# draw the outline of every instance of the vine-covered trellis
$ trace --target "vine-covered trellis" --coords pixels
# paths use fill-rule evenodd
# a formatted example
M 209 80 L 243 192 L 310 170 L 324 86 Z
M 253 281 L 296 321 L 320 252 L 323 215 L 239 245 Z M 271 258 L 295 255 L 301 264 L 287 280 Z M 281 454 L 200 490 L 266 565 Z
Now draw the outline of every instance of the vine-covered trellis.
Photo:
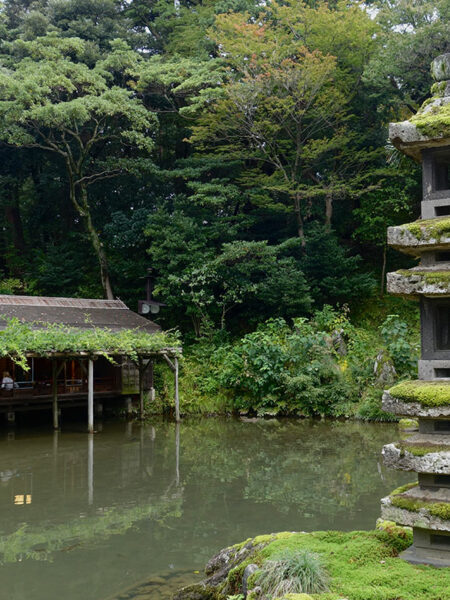
M 175 374 L 175 398 L 176 420 L 180 420 L 178 385 L 178 360 L 181 354 L 181 344 L 177 333 L 157 331 L 151 333 L 138 329 L 126 329 L 114 330 L 94 326 L 87 322 L 86 327 L 80 328 L 71 327 L 65 324 L 36 321 L 32 322 L 23 322 L 16 318 L 5 320 L 6 324 L 0 332 L 0 357 L 9 358 L 25 370 L 29 369 L 28 361 L 29 357 L 43 357 L 53 360 L 52 379 L 53 417 L 54 428 L 58 428 L 57 367 L 57 359 L 83 358 L 88 360 L 88 432 L 94 432 L 93 387 L 94 360 L 101 356 L 115 363 L 119 357 L 125 357 L 136 363 L 139 373 L 140 415 L 143 416 L 144 406 L 144 395 L 143 376 L 153 358 L 162 356 Z

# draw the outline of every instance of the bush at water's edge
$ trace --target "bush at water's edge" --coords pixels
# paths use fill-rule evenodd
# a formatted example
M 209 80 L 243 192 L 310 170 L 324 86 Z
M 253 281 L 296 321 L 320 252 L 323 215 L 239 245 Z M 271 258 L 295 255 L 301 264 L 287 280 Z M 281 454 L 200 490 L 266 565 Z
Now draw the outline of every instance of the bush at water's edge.
M 381 411 L 381 392 L 397 380 L 415 376 L 419 345 L 419 325 L 415 314 L 398 315 L 366 312 L 363 319 L 352 321 L 346 308 L 336 309 L 326 306 L 309 319 L 299 318 L 288 322 L 280 318 L 269 320 L 253 332 L 233 341 L 221 331 L 186 347 L 180 377 L 180 398 L 182 414 L 229 414 L 233 412 L 261 416 L 309 416 L 354 417 L 366 420 L 392 420 L 393 416 Z M 149 408 L 149 412 L 160 413 L 168 409 L 173 401 L 173 377 L 164 365 L 157 365 L 155 371 L 156 400 Z

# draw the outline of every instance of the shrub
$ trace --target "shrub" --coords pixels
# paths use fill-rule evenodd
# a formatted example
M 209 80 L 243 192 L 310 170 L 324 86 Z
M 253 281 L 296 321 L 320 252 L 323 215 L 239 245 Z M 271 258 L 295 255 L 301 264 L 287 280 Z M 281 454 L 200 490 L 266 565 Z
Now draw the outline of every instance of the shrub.
M 301 549 L 294 552 L 287 550 L 275 556 L 270 560 L 266 561 L 256 579 L 256 583 L 260 586 L 264 597 L 271 598 L 291 593 L 319 593 L 328 591 L 328 575 L 318 555 L 306 549 Z
M 364 394 L 356 415 L 360 419 L 366 421 L 396 421 L 397 417 L 390 413 L 384 412 L 382 409 L 382 398 L 383 390 L 375 387 L 369 387 Z

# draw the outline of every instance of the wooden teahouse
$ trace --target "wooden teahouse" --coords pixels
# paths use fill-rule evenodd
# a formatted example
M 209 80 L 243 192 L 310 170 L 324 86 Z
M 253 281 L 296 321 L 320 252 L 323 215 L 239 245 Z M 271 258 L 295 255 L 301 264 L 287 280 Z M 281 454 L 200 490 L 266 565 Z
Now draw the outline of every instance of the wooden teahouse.
M 97 352 L 71 351 L 55 352 L 49 347 L 40 352 L 27 352 L 27 369 L 22 368 L 10 357 L 0 357 L 0 374 L 2 383 L 0 389 L 0 412 L 7 413 L 10 420 L 14 420 L 15 412 L 52 408 L 54 428 L 59 428 L 59 412 L 62 406 L 88 406 L 88 432 L 94 432 L 94 407 L 101 410 L 105 402 L 120 398 L 129 399 L 139 397 L 140 414 L 143 414 L 145 392 L 153 396 L 153 365 L 155 359 L 162 358 L 168 363 L 175 375 L 175 401 L 176 417 L 179 421 L 178 388 L 178 357 L 181 349 L 168 347 L 152 352 L 140 351 L 132 357 L 124 355 L 114 356 L 114 362 L 103 356 L 101 347 Z M 0 295 L 0 337 L 13 318 L 34 328 L 43 329 L 46 324 L 60 325 L 73 330 L 107 330 L 113 333 L 128 330 L 150 334 L 161 333 L 159 325 L 132 311 L 120 300 L 87 299 Z

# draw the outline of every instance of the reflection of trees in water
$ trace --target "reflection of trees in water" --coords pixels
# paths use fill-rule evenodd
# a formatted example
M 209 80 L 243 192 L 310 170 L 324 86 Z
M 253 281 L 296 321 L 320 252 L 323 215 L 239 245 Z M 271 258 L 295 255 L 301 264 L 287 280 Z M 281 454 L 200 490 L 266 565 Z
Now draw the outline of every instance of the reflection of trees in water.
M 34 476 L 33 510 L 38 510 L 39 519 L 35 525 L 19 525 L 12 514 L 2 511 L 10 533 L 0 538 L 0 553 L 5 563 L 27 558 L 50 561 L 55 552 L 88 546 L 92 548 L 111 536 L 125 533 L 134 525 L 152 524 L 152 543 L 183 557 L 190 551 L 197 567 L 220 546 L 239 541 L 244 536 L 278 528 L 299 529 L 298 517 L 308 518 L 308 528 L 322 528 L 335 517 L 337 527 L 341 527 L 340 518 L 357 512 L 368 498 L 377 503 L 386 492 L 399 484 L 399 473 L 384 472 L 379 465 L 381 446 L 395 437 L 392 426 L 374 426 L 352 423 L 274 420 L 250 422 L 231 420 L 204 419 L 199 421 L 189 420 L 178 426 L 163 422 L 147 427 L 126 426 L 124 431 L 81 440 L 66 446 L 63 433 L 53 455 L 49 454 L 48 478 L 43 478 L 44 453 L 30 461 L 17 461 L 18 471 L 30 470 Z M 46 485 L 52 505 L 38 504 L 39 492 Z M 18 445 L 18 452 L 25 452 L 25 448 Z
M 287 513 L 293 507 L 314 514 L 325 511 L 337 514 L 342 510 L 351 511 L 360 507 L 361 499 L 366 495 L 381 497 L 395 479 L 396 475 L 380 469 L 379 461 L 382 445 L 391 438 L 390 428 L 352 423 L 295 422 L 263 421 L 259 423 L 235 423 L 224 431 L 217 423 L 209 421 L 182 429 L 182 459 L 183 469 L 188 469 L 190 480 L 207 478 L 211 481 L 230 482 L 241 480 L 244 498 L 258 503 L 271 503 L 276 510 Z
M 170 519 L 181 515 L 182 496 L 172 496 L 163 498 L 150 504 L 145 504 L 129 507 L 122 506 L 115 508 L 103 509 L 99 515 L 76 519 L 60 525 L 52 526 L 33 527 L 24 524 L 11 534 L 0 537 L 0 551 L 1 563 L 11 563 L 20 561 L 24 559 L 45 560 L 51 560 L 52 553 L 59 551 L 69 551 L 84 544 L 98 543 L 105 540 L 111 536 L 123 534 L 138 522 L 144 519 L 156 521 L 161 525 Z

